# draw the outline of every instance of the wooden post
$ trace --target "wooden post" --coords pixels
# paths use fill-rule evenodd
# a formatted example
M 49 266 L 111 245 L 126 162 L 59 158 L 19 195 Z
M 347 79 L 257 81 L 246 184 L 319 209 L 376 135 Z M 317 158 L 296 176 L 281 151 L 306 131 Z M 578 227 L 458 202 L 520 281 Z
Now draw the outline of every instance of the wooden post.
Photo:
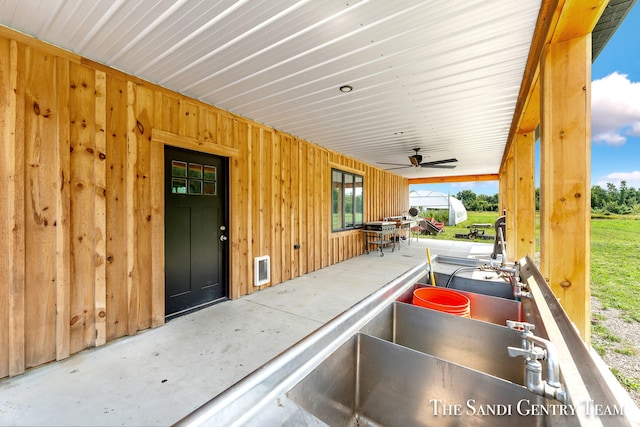
M 588 343 L 590 336 L 590 128 L 591 35 L 589 34 L 547 46 L 542 61 L 541 86 L 541 270 L 569 316 L 578 328 L 583 339 Z
M 507 184 L 506 179 L 506 168 L 504 167 L 500 169 L 499 178 L 498 201 L 498 215 L 501 215 L 505 208 L 506 202 L 506 190 Z
M 506 236 L 506 254 L 503 254 L 509 262 L 516 261 L 516 242 L 518 238 L 516 234 L 516 202 L 515 171 L 514 148 L 512 144 L 505 165 L 505 189 L 504 194 L 505 200 L 503 204 L 503 208 L 499 213 L 506 212 L 505 232 Z
M 519 259 L 529 254 L 533 259 L 535 252 L 535 195 L 534 172 L 534 132 L 522 132 L 517 134 L 513 146 L 514 150 L 515 180 L 515 241 L 510 240 L 514 245 L 514 258 Z

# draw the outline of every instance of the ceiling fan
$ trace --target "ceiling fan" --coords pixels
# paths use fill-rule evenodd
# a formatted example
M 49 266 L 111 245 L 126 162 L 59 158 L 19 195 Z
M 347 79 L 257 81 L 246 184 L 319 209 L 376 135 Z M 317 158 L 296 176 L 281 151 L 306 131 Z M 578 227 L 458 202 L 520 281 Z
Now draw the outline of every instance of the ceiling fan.
M 415 154 L 408 157 L 411 164 L 407 165 L 392 163 L 377 162 L 380 164 L 391 165 L 399 166 L 392 168 L 388 168 L 385 170 L 390 170 L 404 168 L 408 167 L 423 168 L 434 168 L 451 169 L 456 167 L 456 165 L 452 165 L 449 163 L 454 163 L 458 161 L 457 159 L 453 158 L 434 161 L 426 162 L 422 162 L 422 156 L 418 153 L 421 148 L 414 148 Z

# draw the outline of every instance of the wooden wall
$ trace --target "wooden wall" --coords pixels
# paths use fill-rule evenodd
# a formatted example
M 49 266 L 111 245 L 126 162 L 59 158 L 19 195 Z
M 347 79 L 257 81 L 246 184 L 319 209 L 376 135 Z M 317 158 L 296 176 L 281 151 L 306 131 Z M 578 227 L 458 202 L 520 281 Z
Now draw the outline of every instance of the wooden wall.
M 365 185 L 365 220 L 376 220 L 408 210 L 408 180 L 356 160 L 153 85 L 0 26 L 0 242 L 0 377 L 20 374 L 24 370 L 164 323 L 164 235 L 163 148 L 166 144 L 229 157 L 230 290 L 232 299 L 257 291 L 253 286 L 253 257 L 269 254 L 271 259 L 271 286 L 363 253 L 363 238 L 358 231 L 331 233 L 330 170 L 334 167 L 363 174 Z

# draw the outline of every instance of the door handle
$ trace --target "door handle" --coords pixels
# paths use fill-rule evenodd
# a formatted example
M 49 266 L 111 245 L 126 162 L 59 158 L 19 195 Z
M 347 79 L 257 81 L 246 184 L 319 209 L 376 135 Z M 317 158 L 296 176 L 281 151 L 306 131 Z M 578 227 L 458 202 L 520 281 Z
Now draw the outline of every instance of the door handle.
M 228 237 L 225 235 L 221 235 L 219 239 L 224 242 L 224 241 L 228 240 Z

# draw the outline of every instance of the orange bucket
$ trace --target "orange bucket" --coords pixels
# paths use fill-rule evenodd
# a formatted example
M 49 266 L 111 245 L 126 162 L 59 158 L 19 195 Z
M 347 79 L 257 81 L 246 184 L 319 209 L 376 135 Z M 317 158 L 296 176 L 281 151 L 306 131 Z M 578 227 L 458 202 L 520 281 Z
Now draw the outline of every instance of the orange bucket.
M 419 306 L 464 317 L 470 317 L 470 300 L 464 295 L 455 291 L 446 288 L 436 287 L 427 287 L 419 288 L 414 291 L 413 304 Z

